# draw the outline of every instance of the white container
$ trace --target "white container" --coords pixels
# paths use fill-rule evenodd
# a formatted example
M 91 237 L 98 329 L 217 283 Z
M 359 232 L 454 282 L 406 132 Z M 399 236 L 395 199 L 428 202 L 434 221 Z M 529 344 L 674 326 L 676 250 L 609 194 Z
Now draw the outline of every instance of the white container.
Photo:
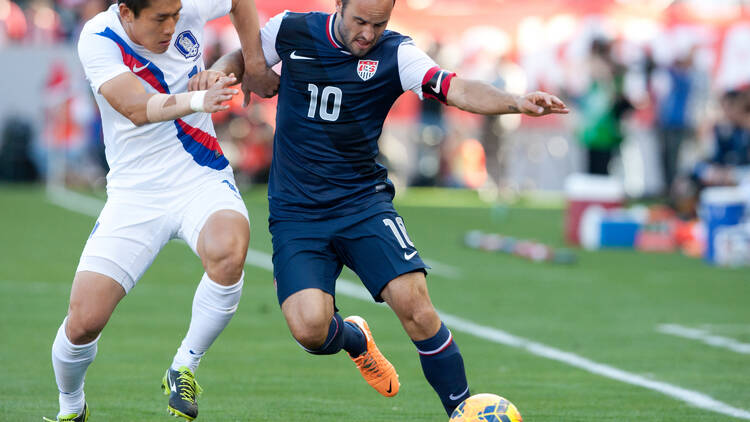
M 700 199 L 699 213 L 700 219 L 704 222 L 706 229 L 706 249 L 704 255 L 705 260 L 712 263 L 715 262 L 715 245 L 716 235 L 721 227 L 736 226 L 743 221 L 746 208 L 747 200 L 744 190 L 736 187 L 710 187 L 703 190 Z
M 567 209 L 565 225 L 565 233 L 566 241 L 571 244 L 579 245 L 581 241 L 579 236 L 581 220 L 586 209 L 592 206 L 599 206 L 606 209 L 621 208 L 625 200 L 625 193 L 622 184 L 614 177 L 576 173 L 567 177 L 565 181 L 565 193 L 567 201 Z

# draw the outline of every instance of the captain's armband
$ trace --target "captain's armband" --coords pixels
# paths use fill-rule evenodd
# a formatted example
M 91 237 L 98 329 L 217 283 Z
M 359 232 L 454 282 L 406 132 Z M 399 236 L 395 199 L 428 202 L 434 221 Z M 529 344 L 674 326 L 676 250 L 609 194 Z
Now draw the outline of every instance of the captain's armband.
M 447 96 L 451 81 L 454 76 L 457 74 L 437 67 L 432 67 L 425 75 L 422 82 L 422 92 L 424 97 L 435 99 L 447 105 Z

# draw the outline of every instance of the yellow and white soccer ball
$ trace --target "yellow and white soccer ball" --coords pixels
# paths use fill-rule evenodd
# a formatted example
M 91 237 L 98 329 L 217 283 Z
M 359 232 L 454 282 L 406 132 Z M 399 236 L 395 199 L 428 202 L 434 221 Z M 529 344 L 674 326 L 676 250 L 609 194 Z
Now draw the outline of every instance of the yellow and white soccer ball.
M 522 422 L 522 417 L 515 405 L 506 399 L 497 395 L 484 393 L 473 395 L 465 400 L 455 409 L 450 418 L 449 422 Z

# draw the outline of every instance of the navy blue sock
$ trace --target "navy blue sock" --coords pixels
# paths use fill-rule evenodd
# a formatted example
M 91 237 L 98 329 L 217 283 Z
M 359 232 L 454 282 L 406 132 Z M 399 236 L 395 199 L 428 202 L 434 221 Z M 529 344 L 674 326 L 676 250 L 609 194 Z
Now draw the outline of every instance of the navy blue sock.
M 353 356 L 357 356 L 366 350 L 366 342 L 363 334 L 355 325 L 344 322 L 339 314 L 335 313 L 331 321 L 327 337 L 324 343 L 320 348 L 313 350 L 305 348 L 309 353 L 317 355 L 329 355 L 337 353 L 343 348 Z
M 347 351 L 351 357 L 357 357 L 366 351 L 367 345 L 366 338 L 363 332 L 355 324 L 345 321 L 344 324 L 344 340 L 343 349 Z
M 438 395 L 448 415 L 452 414 L 453 410 L 464 400 L 470 396 L 468 385 L 466 378 L 464 366 L 460 351 L 453 338 L 451 333 L 443 323 L 436 335 L 428 339 L 414 342 L 420 355 L 420 359 L 425 377 Z

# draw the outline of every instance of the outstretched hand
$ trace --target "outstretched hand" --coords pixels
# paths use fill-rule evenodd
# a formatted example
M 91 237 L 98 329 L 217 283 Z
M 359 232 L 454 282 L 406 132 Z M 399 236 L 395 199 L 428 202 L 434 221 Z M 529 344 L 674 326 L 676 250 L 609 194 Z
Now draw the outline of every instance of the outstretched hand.
M 188 85 L 188 91 L 194 91 L 207 90 L 217 82 L 221 78 L 227 76 L 224 72 L 208 69 L 210 70 L 205 70 L 198 73 L 191 78 L 190 79 Z
M 564 103 L 560 99 L 553 95 L 539 91 L 527 94 L 517 99 L 516 104 L 519 112 L 527 115 L 536 117 L 551 114 L 566 114 L 570 111 Z
M 215 82 L 207 91 L 205 97 L 203 107 L 206 113 L 212 113 L 229 109 L 230 105 L 224 105 L 223 103 L 232 99 L 233 96 L 239 93 L 239 90 L 228 88 L 237 83 L 237 80 L 233 73 L 228 76 L 223 76 L 219 78 Z

